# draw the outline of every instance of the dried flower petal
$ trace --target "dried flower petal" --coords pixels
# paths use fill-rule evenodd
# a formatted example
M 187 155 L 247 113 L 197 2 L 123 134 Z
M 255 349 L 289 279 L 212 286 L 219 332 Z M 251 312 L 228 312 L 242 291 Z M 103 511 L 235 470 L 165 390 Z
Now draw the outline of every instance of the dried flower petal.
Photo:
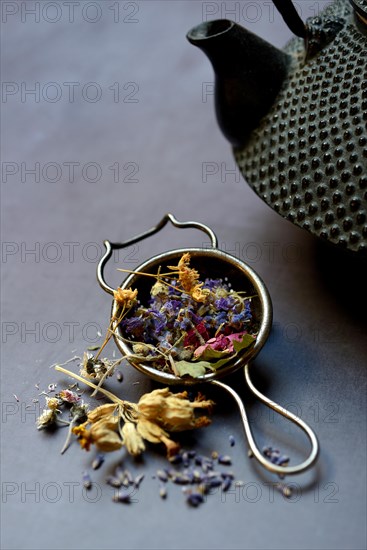
M 58 397 L 63 401 L 69 403 L 75 403 L 79 402 L 81 398 L 74 392 L 68 389 L 64 389 L 59 392 Z
M 120 307 L 125 307 L 130 308 L 135 300 L 136 300 L 137 295 L 138 291 L 136 288 L 134 291 L 131 289 L 123 289 L 119 287 L 114 292 L 114 298 Z
M 172 394 L 167 387 L 150 392 L 141 397 L 138 403 L 138 409 L 140 413 L 148 419 L 157 422 L 164 428 L 169 431 L 182 431 L 210 424 L 210 420 L 205 417 L 195 418 L 194 411 L 197 408 L 211 408 L 214 402 L 207 400 L 197 400 L 192 402 L 187 399 L 187 392 Z
M 37 421 L 37 425 L 38 429 L 48 427 L 55 423 L 55 422 L 57 418 L 57 414 L 55 410 L 49 409 L 44 409 L 42 414 L 38 417 Z
M 88 450 L 89 452 L 90 446 L 93 442 L 90 432 L 86 427 L 86 423 L 85 423 L 78 426 L 75 426 L 72 430 L 73 433 L 78 436 L 78 440 L 80 445 L 82 449 Z
M 145 449 L 144 440 L 138 432 L 134 423 L 130 422 L 126 422 L 122 428 L 123 443 L 130 454 L 136 456 L 142 453 Z
M 104 417 L 113 415 L 117 409 L 117 405 L 113 403 L 109 404 L 105 404 L 98 407 L 94 409 L 88 413 L 88 421 L 92 423 L 94 423 L 98 421 Z
M 52 411 L 56 411 L 59 405 L 59 402 L 57 398 L 55 397 L 53 398 L 46 398 L 46 404 L 49 410 L 50 409 Z

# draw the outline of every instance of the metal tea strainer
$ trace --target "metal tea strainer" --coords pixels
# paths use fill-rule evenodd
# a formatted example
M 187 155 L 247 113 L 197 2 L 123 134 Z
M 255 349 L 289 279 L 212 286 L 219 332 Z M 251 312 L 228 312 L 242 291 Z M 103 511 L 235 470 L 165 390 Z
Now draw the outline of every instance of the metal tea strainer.
M 243 425 L 251 451 L 260 464 L 273 473 L 285 475 L 301 473 L 312 466 L 317 459 L 319 448 L 317 437 L 311 428 L 302 420 L 265 396 L 254 387 L 250 377 L 250 362 L 259 352 L 264 345 L 270 332 L 272 321 L 272 305 L 268 290 L 261 279 L 252 268 L 237 258 L 218 249 L 217 237 L 211 229 L 205 225 L 194 221 L 180 222 L 172 214 L 167 213 L 155 227 L 122 243 L 104 242 L 106 250 L 97 267 L 97 276 L 100 286 L 108 293 L 113 295 L 114 289 L 105 282 L 104 269 L 114 250 L 125 248 L 158 232 L 170 221 L 176 228 L 195 228 L 207 234 L 211 242 L 211 248 L 194 248 L 176 249 L 156 255 L 143 263 L 135 270 L 141 273 L 131 273 L 123 282 L 121 288 L 137 288 L 141 302 L 146 304 L 150 297 L 151 279 L 140 274 L 143 273 L 157 274 L 159 267 L 163 269 L 169 265 L 177 264 L 183 253 L 189 252 L 191 257 L 191 265 L 197 269 L 202 277 L 219 278 L 227 277 L 228 281 L 234 289 L 248 292 L 251 296 L 255 295 L 251 302 L 253 315 L 259 323 L 260 329 L 254 345 L 249 349 L 243 350 L 216 372 L 205 374 L 199 378 L 179 377 L 172 374 L 160 371 L 147 364 L 130 361 L 133 366 L 142 373 L 157 381 L 167 385 L 190 385 L 207 382 L 224 389 L 235 399 L 240 411 Z M 281 466 L 271 463 L 261 452 L 256 445 L 247 416 L 244 403 L 236 391 L 230 386 L 217 379 L 244 367 L 245 380 L 252 393 L 263 403 L 300 427 L 307 435 L 311 444 L 311 451 L 307 459 L 299 465 L 291 466 Z M 132 355 L 132 349 L 122 338 L 121 328 L 117 326 L 116 345 L 124 356 Z M 117 312 L 118 306 L 115 299 L 112 304 L 112 316 Z

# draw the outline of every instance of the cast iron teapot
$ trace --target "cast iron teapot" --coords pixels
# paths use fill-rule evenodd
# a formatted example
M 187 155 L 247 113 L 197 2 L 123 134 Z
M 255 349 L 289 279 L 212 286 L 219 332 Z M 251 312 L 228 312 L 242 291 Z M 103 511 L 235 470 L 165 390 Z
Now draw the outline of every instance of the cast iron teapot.
M 201 49 L 211 61 L 215 75 L 215 104 L 218 123 L 223 133 L 233 146 L 235 158 L 244 177 L 257 194 L 278 213 L 297 225 L 334 244 L 359 253 L 367 252 L 367 128 L 367 0 L 336 0 L 318 16 L 311 18 L 304 24 L 290 0 L 273 0 L 288 26 L 296 36 L 281 51 L 234 22 L 225 19 L 204 22 L 190 30 L 186 38 Z

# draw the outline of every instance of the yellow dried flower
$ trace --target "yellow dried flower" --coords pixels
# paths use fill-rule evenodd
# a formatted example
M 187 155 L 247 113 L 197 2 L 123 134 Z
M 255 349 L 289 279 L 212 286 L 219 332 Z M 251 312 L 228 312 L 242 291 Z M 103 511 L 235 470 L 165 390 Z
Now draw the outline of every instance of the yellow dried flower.
M 113 415 L 115 413 L 118 406 L 117 404 L 112 403 L 110 404 L 105 404 L 98 407 L 94 409 L 88 413 L 88 421 L 92 423 L 95 423 L 104 417 Z
M 209 400 L 199 399 L 192 402 L 187 397 L 187 392 L 174 394 L 170 392 L 168 388 L 164 388 L 155 390 L 142 396 L 138 403 L 138 410 L 141 415 L 150 420 L 157 423 L 169 432 L 182 431 L 204 426 L 210 424 L 210 419 L 204 416 L 197 418 L 195 416 L 195 409 L 210 409 L 214 403 Z
M 123 437 L 123 443 L 130 454 L 136 456 L 142 453 L 145 449 L 144 442 L 142 436 L 138 432 L 135 424 L 131 422 L 126 422 L 122 428 L 121 432 Z
M 199 281 L 199 274 L 197 270 L 189 267 L 189 265 L 191 258 L 190 253 L 184 253 L 180 259 L 177 266 L 167 266 L 173 270 L 178 271 L 178 277 L 182 287 L 184 291 L 191 295 L 194 300 L 198 302 L 206 302 L 210 294 L 210 289 L 202 289 L 203 283 Z
M 105 452 L 111 452 L 119 449 L 122 447 L 123 443 L 118 433 L 119 421 L 118 417 L 114 416 L 108 416 L 110 417 L 103 418 L 91 426 L 90 433 L 93 442 L 100 451 Z
M 120 449 L 124 444 L 129 453 L 135 456 L 141 454 L 145 449 L 144 440 L 154 443 L 163 443 L 166 447 L 168 456 L 176 454 L 179 450 L 179 444 L 170 439 L 169 432 L 176 432 L 206 426 L 211 422 L 207 416 L 195 417 L 195 410 L 205 408 L 210 410 L 214 403 L 200 395 L 193 401 L 188 400 L 187 391 L 174 394 L 167 387 L 155 390 L 142 396 L 137 404 L 122 400 L 106 390 L 99 390 L 114 402 L 102 405 L 89 412 L 87 421 L 72 428 L 72 432 L 78 436 L 81 447 L 88 450 L 93 443 L 101 452 L 108 452 Z M 42 427 L 50 422 L 51 414 L 53 419 L 57 417 L 57 410 L 46 409 L 42 416 L 38 419 L 39 427 Z M 73 376 L 78 380 L 83 381 L 80 377 L 65 369 L 58 367 L 60 371 Z M 95 385 L 84 379 L 84 383 L 96 389 Z
M 118 305 L 122 307 L 131 307 L 132 304 L 135 300 L 137 296 L 138 291 L 136 288 L 134 291 L 131 289 L 123 289 L 119 287 L 118 286 L 117 290 L 114 290 L 114 298 Z
M 190 294 L 192 290 L 198 283 L 199 277 L 199 273 L 194 269 L 189 267 L 190 260 L 191 258 L 190 253 L 184 253 L 180 259 L 177 266 L 167 266 L 173 270 L 178 271 L 178 277 L 183 289 Z
M 202 289 L 202 284 L 197 284 L 192 290 L 191 294 L 192 298 L 198 302 L 206 302 L 210 294 L 210 290 L 208 289 Z
M 137 423 L 137 431 L 143 438 L 152 443 L 159 443 L 162 441 L 162 437 L 169 437 L 169 435 L 162 427 L 155 423 L 142 416 Z
M 121 439 L 118 433 L 119 421 L 118 417 L 110 415 L 103 418 L 92 424 L 91 428 L 87 430 L 86 426 L 89 421 L 73 428 L 73 433 L 79 437 L 79 443 L 83 449 L 89 450 L 91 444 L 95 444 L 98 449 L 103 452 L 111 452 L 121 448 L 123 444 Z
M 163 443 L 166 447 L 168 457 L 172 456 L 178 453 L 180 445 L 169 438 L 169 434 L 160 426 L 158 424 L 151 421 L 142 416 L 138 421 L 137 426 L 137 430 L 142 437 L 148 441 L 152 443 Z
M 59 402 L 57 398 L 46 398 L 46 403 L 49 410 L 53 411 L 57 410 L 58 406 L 59 406 Z
M 80 445 L 82 449 L 89 451 L 90 447 L 90 446 L 93 442 L 91 438 L 90 431 L 86 428 L 87 422 L 86 422 L 78 426 L 75 426 L 72 430 L 73 433 L 78 436 L 78 440 Z
M 154 297 L 160 295 L 166 295 L 169 293 L 169 289 L 168 286 L 160 281 L 157 281 L 152 287 L 151 291 L 151 295 Z

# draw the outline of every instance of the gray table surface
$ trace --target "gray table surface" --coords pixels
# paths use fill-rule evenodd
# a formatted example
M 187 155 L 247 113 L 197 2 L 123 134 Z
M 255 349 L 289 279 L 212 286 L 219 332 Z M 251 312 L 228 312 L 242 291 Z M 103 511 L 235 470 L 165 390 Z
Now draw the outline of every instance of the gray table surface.
M 210 92 L 213 76 L 207 59 L 186 41 L 185 33 L 206 17 L 231 17 L 280 47 L 290 38 L 288 29 L 266 2 L 110 1 L 80 2 L 2 2 L 2 167 L 2 424 L 2 544 L 4 549 L 89 548 L 155 548 L 358 549 L 366 547 L 365 304 L 365 271 L 360 262 L 326 247 L 275 214 L 250 189 L 235 170 L 231 151 L 216 125 Z M 167 500 L 160 500 L 155 470 L 167 464 L 162 450 L 150 447 L 140 464 L 122 453 L 110 454 L 102 468 L 93 473 L 94 487 L 88 494 L 81 485 L 81 475 L 95 455 L 81 451 L 75 442 L 63 457 L 59 452 L 66 432 L 62 429 L 52 434 L 35 430 L 35 421 L 45 397 L 37 395 L 51 383 L 61 386 L 70 381 L 48 366 L 67 359 L 99 341 L 97 331 L 106 329 L 111 300 L 97 285 L 95 271 L 104 239 L 124 240 L 151 227 L 169 210 L 182 220 L 195 220 L 208 224 L 218 235 L 220 248 L 249 263 L 264 278 L 273 299 L 275 327 L 254 365 L 256 384 L 271 397 L 297 413 L 317 431 L 322 451 L 316 468 L 290 480 L 294 494 L 287 501 L 275 487 L 277 480 L 249 459 L 236 405 L 226 396 L 208 386 L 204 392 L 217 401 L 212 425 L 183 439 L 184 445 L 206 454 L 214 450 L 231 454 L 236 478 L 246 484 L 227 493 L 217 489 L 198 510 L 188 507 L 179 487 L 169 485 Z M 244 388 L 242 373 L 229 380 L 244 396 L 259 445 L 279 446 L 296 464 L 309 450 L 303 435 L 256 404 Z M 116 287 L 121 278 L 115 267 L 133 268 L 153 254 L 173 248 L 207 244 L 203 234 L 166 227 L 160 235 L 122 251 L 108 271 L 109 282 Z M 105 483 L 106 475 L 120 459 L 133 473 L 146 475 L 130 506 L 111 502 L 113 491 Z M 158 386 L 126 364 L 123 384 L 111 380 L 107 386 L 131 401 Z M 304 19 L 326 3 L 298 1 Z M 230 448 L 228 437 L 232 434 L 237 444 Z M 237 12 L 226 14 L 233 4 Z

